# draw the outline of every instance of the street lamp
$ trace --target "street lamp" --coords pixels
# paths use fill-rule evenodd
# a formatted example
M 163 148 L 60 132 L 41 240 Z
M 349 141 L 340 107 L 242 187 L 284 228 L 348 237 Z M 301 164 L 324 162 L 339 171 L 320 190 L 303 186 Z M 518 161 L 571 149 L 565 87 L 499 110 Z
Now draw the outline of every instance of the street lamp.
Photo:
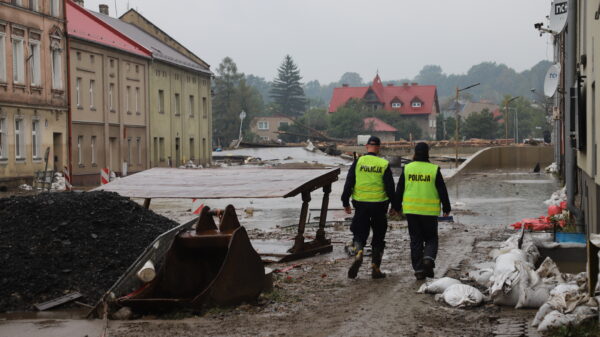
M 505 128 L 505 139 L 508 139 L 508 107 L 511 102 L 519 98 L 521 96 L 516 96 L 506 101 L 505 106 L 504 120 Z
M 246 112 L 243 110 L 242 110 L 239 115 L 240 121 L 240 127 L 238 141 L 238 147 L 241 142 L 242 140 L 242 129 L 243 121 L 246 116 Z
M 457 85 L 456 90 L 456 103 L 455 107 L 456 111 L 455 116 L 456 119 L 455 124 L 455 167 L 458 167 L 458 152 L 459 130 L 459 123 L 460 119 L 458 107 L 459 102 L 459 94 L 460 92 L 471 88 L 480 85 L 480 83 L 476 83 L 466 87 L 459 89 Z

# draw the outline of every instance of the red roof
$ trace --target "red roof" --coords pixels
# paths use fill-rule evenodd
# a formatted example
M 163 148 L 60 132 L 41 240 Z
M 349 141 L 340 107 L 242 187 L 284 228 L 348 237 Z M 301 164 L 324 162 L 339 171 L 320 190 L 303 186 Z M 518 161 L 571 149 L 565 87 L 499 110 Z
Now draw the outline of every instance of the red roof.
M 398 130 L 397 129 L 381 120 L 375 117 L 369 117 L 363 119 L 364 125 L 364 129 L 366 130 L 370 130 L 378 132 L 395 132 Z
M 67 0 L 66 5 L 67 31 L 69 35 L 89 41 L 125 51 L 134 54 L 146 57 L 151 57 L 151 52 L 139 44 L 113 28 L 80 6 L 71 1 Z
M 371 86 L 367 87 L 347 87 L 335 88 L 333 94 L 329 107 L 329 112 L 334 112 L 340 107 L 344 105 L 348 100 L 353 98 L 362 99 L 370 89 L 374 92 L 378 99 L 383 105 L 383 110 L 396 111 L 403 115 L 432 114 L 434 106 L 438 112 L 438 106 L 436 85 L 427 85 L 407 84 L 399 86 L 383 86 L 378 74 L 376 75 Z M 416 101 L 421 102 L 421 107 L 412 107 L 412 103 Z M 392 108 L 392 103 L 401 103 L 401 108 Z

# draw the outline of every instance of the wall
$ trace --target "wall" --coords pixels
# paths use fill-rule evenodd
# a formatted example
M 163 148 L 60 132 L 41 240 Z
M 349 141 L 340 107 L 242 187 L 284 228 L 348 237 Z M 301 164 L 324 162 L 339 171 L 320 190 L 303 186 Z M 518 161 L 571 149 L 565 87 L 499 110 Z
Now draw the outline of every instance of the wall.
M 506 170 L 523 169 L 531 171 L 539 162 L 541 170 L 553 162 L 553 148 L 550 146 L 503 146 L 501 147 L 490 147 L 482 150 L 475 154 L 460 166 L 456 176 L 460 173 L 477 172 L 488 170 Z
M 52 78 L 52 52 L 64 50 L 64 24 L 61 1 L 58 16 L 52 16 L 49 6 L 51 1 L 39 1 L 39 8 L 31 8 L 29 0 L 23 0 L 23 6 L 12 5 L 10 1 L 0 0 L 0 40 L 4 40 L 5 60 L 4 71 L 5 77 L 0 79 L 0 117 L 3 121 L 2 136 L 0 140 L 4 155 L 0 157 L 0 184 L 5 185 L 13 185 L 25 182 L 30 183 L 35 171 L 44 170 L 45 164 L 43 159 L 46 148 L 50 148 L 48 169 L 62 170 L 67 163 L 66 146 L 67 142 L 66 85 L 66 54 L 60 51 L 59 70 L 59 82 L 53 85 Z M 16 81 L 13 73 L 13 38 L 23 40 L 23 81 Z M 32 76 L 34 68 L 31 47 L 37 41 L 39 48 L 39 71 L 39 80 L 35 83 Z M 22 129 L 18 132 L 23 135 L 19 139 L 21 156 L 17 159 L 16 138 L 16 120 L 22 121 Z M 36 132 L 36 156 L 34 156 L 34 145 L 33 126 L 34 120 L 39 128 Z

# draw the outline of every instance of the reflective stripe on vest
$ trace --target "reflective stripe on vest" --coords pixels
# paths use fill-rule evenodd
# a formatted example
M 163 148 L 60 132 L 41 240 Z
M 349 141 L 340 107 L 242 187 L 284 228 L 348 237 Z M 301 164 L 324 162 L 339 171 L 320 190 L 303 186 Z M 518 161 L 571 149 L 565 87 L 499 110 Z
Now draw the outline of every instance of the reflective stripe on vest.
M 356 164 L 355 173 L 355 183 L 352 196 L 353 200 L 368 202 L 381 202 L 389 199 L 385 190 L 383 179 L 383 175 L 389 164 L 387 160 L 371 155 L 366 155 L 359 158 Z
M 424 215 L 439 216 L 441 208 L 439 195 L 435 185 L 436 177 L 438 170 L 438 166 L 427 162 L 415 161 L 404 166 L 404 172 L 405 188 L 403 198 L 402 206 L 404 214 L 411 214 Z

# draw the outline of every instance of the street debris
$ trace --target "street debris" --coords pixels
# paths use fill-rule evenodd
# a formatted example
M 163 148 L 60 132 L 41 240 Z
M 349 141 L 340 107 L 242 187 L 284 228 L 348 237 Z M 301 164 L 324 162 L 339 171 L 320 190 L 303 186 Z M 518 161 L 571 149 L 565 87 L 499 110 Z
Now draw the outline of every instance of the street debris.
M 128 267 L 154 238 L 177 224 L 142 207 L 136 203 L 115 193 L 103 192 L 85 192 L 81 193 L 43 193 L 32 196 L 20 196 L 0 199 L 0 266 L 0 312 L 32 309 L 33 304 L 50 300 L 75 291 L 82 293 L 85 304 L 94 304 Z

